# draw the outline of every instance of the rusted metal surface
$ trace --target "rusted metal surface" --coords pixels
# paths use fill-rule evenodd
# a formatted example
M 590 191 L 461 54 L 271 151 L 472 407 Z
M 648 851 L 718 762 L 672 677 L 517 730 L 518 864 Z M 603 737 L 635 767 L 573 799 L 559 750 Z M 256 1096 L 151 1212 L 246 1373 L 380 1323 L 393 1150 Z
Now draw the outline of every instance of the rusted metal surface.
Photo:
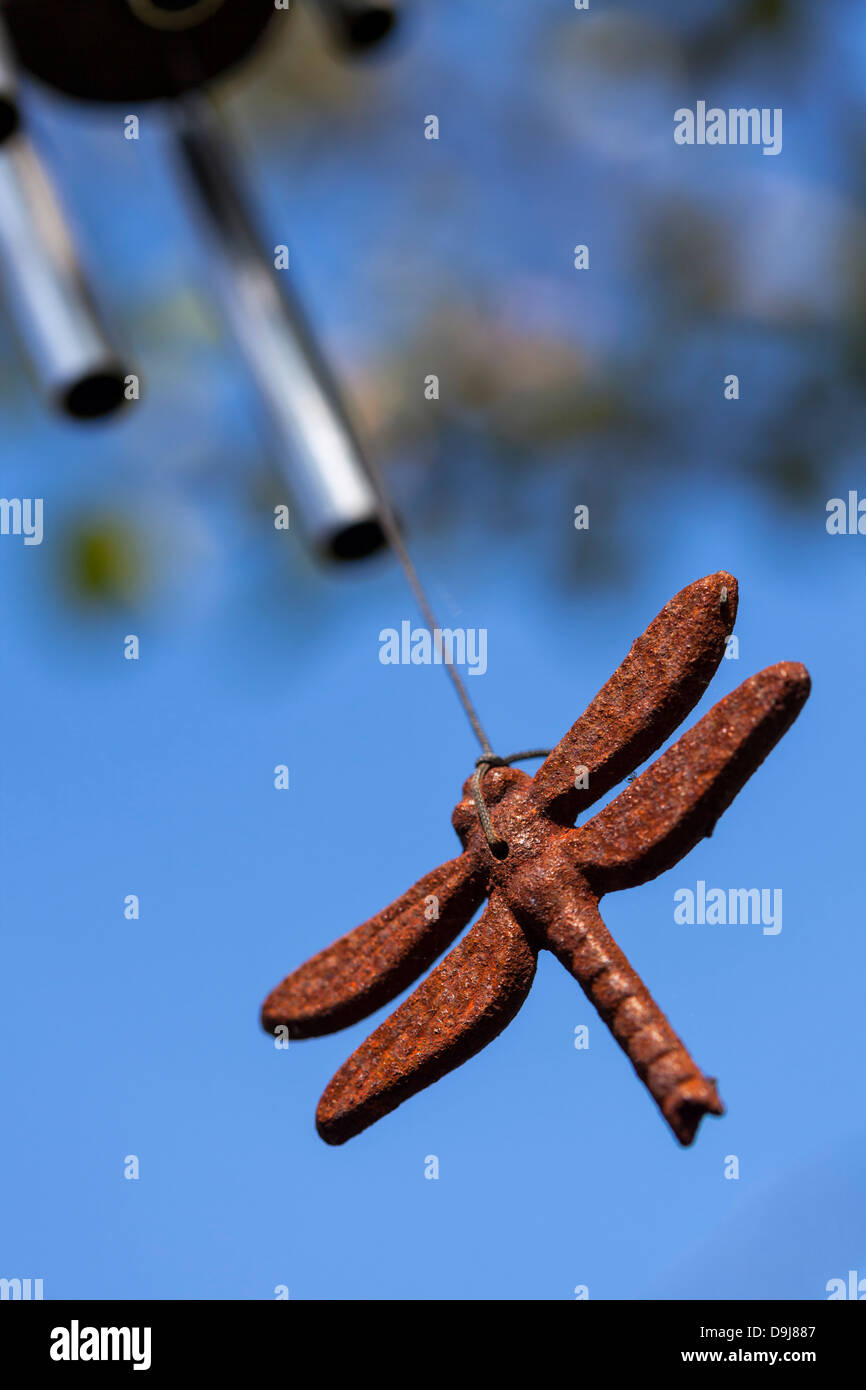
M 464 854 L 432 871 L 378 915 L 353 930 L 294 972 L 270 995 L 264 1007 L 263 1020 L 267 1029 L 280 1022 L 288 1023 L 291 1037 L 302 1038 L 330 1033 L 361 1020 L 405 990 L 450 945 L 481 904 L 486 892 L 486 875 L 474 858 Z
M 505 899 L 494 890 L 478 923 L 408 999 L 361 1045 L 333 1079 L 321 1098 L 317 1113 L 318 1130 L 329 1143 L 340 1144 L 479 1051 L 509 1023 L 527 997 L 535 972 L 537 949 L 511 913 Z
M 688 586 L 667 604 L 590 706 L 547 758 L 534 778 L 512 767 L 490 767 L 483 775 L 483 794 L 497 833 L 509 848 L 506 858 L 495 858 L 482 831 L 469 778 L 452 820 L 465 852 L 422 879 L 400 899 L 291 974 L 266 1000 L 261 1018 L 268 1032 L 283 1024 L 295 1038 L 325 1033 L 357 1021 L 395 997 L 452 942 L 486 896 L 489 905 L 464 938 L 336 1073 L 317 1110 L 317 1130 L 329 1144 L 344 1142 L 480 1050 L 511 1021 L 530 990 L 538 949 L 550 949 L 580 984 L 631 1061 L 680 1143 L 691 1144 L 703 1114 L 723 1112 L 714 1080 L 704 1075 L 610 935 L 597 908 L 603 894 L 647 881 L 679 861 L 713 825 L 802 709 L 811 685 L 805 667 L 785 661 L 752 677 L 724 699 L 583 827 L 569 824 L 656 750 L 697 703 L 720 661 L 736 614 L 737 585 L 722 571 Z

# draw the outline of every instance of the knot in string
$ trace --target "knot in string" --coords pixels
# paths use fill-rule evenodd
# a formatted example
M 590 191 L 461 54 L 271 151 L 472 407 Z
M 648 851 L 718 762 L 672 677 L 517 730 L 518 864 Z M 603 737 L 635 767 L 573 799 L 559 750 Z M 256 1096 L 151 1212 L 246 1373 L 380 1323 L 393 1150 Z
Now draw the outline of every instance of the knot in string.
M 481 785 L 484 774 L 489 768 L 507 766 L 519 761 L 548 756 L 550 750 L 532 750 L 516 753 L 506 757 L 500 757 L 488 749 L 476 760 L 471 789 L 478 817 L 492 854 L 498 859 L 504 859 L 508 853 L 508 844 L 499 837 L 492 822 L 489 810 L 484 800 Z

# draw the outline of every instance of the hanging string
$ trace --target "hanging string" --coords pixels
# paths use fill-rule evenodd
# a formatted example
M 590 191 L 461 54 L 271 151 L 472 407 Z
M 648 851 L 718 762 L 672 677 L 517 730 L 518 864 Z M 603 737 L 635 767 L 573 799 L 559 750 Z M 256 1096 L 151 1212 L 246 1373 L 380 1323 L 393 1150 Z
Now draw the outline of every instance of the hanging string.
M 483 752 L 476 762 L 471 787 L 479 820 L 492 853 L 497 858 L 505 858 L 508 852 L 507 844 L 497 833 L 482 793 L 482 779 L 488 768 L 509 766 L 514 762 L 548 756 L 550 750 L 532 750 L 501 757 L 493 753 L 490 742 L 463 680 L 453 662 L 445 662 L 445 667 Z M 384 477 L 377 463 L 368 458 L 366 462 L 376 496 L 380 522 L 389 545 L 396 554 L 437 649 L 441 651 L 441 641 L 436 634 L 441 631 L 430 600 L 407 548 L 391 503 Z
M 397 556 L 427 626 L 437 645 L 437 649 L 441 649 L 441 642 L 436 636 L 437 631 L 441 631 L 431 603 L 406 546 L 390 501 L 383 475 L 371 458 L 366 460 L 376 494 L 380 521 L 388 543 Z M 475 735 L 484 753 L 493 757 L 492 748 L 477 711 L 469 695 L 464 682 L 453 662 L 445 662 L 445 669 L 450 677 Z

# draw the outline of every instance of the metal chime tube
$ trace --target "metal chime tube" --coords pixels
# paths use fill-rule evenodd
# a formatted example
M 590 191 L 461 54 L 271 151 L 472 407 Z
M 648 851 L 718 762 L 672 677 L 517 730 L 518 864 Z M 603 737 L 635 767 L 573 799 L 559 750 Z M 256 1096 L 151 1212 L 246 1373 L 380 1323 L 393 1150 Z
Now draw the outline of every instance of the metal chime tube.
M 63 212 L 42 165 L 29 140 L 19 132 L 0 146 L 0 275 L 3 279 L 6 299 L 43 390 L 70 417 L 83 419 L 106 415 L 124 403 L 126 372 L 107 340 L 86 287 Z
M 54 189 L 28 137 L 21 128 L 15 63 L 0 19 L 0 273 L 8 305 L 43 391 L 64 411 L 74 418 L 91 418 L 109 413 L 125 401 L 126 374 L 104 333 L 83 278 L 73 240 Z
M 308 329 L 304 315 L 289 288 L 286 273 L 274 270 L 273 256 L 265 253 L 246 202 L 232 155 L 205 102 L 197 98 L 184 101 L 179 116 L 177 141 L 188 183 L 194 191 L 212 258 L 223 309 L 267 404 L 280 441 L 280 463 L 304 530 L 317 550 L 331 558 L 355 560 L 379 548 L 384 539 L 378 517 L 376 495 L 357 440 L 328 369 Z
M 318 0 L 319 5 L 339 42 L 348 49 L 359 50 L 373 46 L 389 34 L 396 23 L 399 6 L 394 3 L 373 3 L 369 0 Z

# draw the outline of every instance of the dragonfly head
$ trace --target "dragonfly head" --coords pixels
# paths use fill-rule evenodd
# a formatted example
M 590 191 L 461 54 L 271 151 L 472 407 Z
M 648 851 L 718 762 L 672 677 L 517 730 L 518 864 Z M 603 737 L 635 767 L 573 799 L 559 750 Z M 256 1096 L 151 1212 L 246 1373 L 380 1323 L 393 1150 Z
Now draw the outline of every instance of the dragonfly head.
M 516 802 L 521 799 L 525 788 L 532 780 L 525 772 L 513 767 L 492 767 L 485 770 L 482 779 L 481 788 L 485 804 L 491 812 L 506 800 Z M 452 816 L 452 823 L 465 848 L 470 848 L 470 841 L 475 842 L 476 837 L 484 838 L 473 793 L 474 776 L 470 776 L 464 784 L 462 800 L 456 806 Z

